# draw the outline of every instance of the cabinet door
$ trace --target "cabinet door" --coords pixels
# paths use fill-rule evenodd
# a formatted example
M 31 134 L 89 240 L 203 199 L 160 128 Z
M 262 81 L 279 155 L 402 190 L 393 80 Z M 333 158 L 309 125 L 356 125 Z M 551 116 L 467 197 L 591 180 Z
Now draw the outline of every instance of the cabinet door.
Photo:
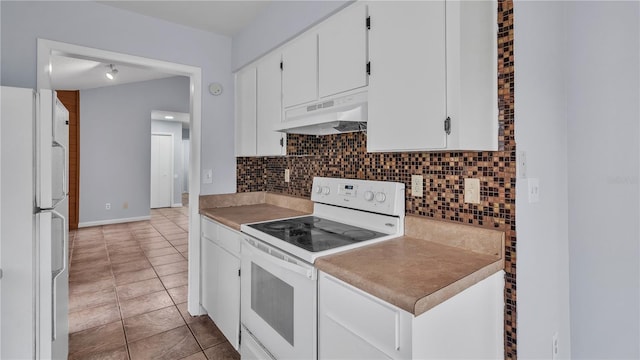
M 320 272 L 319 279 L 318 322 L 318 357 L 329 359 L 341 358 L 350 359 L 394 359 L 411 358 L 411 324 L 409 314 L 325 273 Z
M 312 101 L 317 99 L 318 91 L 317 52 L 317 34 L 313 32 L 297 39 L 283 49 L 282 55 L 283 65 L 282 77 L 283 87 L 283 107 L 288 107 Z
M 266 56 L 257 66 L 257 155 L 261 156 L 278 155 L 285 155 L 284 138 L 287 138 L 284 134 L 273 130 L 274 126 L 281 122 L 282 110 L 282 72 L 280 68 L 281 57 L 280 52 Z
M 446 88 L 445 5 L 444 1 L 372 1 L 367 4 L 372 27 L 369 31 L 369 57 L 371 64 L 371 74 L 369 78 L 369 111 L 367 145 L 368 151 L 405 151 L 446 148 L 447 136 L 444 130 L 444 122 L 446 118 Z
M 235 104 L 236 112 L 236 156 L 256 156 L 256 74 L 256 67 L 251 67 L 241 71 L 236 74 Z
M 451 119 L 451 135 L 449 139 L 449 148 L 464 150 L 498 150 L 497 61 L 497 2 L 489 0 L 482 1 L 446 1 L 447 78 L 447 111 Z
M 362 87 L 367 85 L 366 64 L 367 60 L 366 7 L 364 3 L 356 3 L 328 19 L 319 30 L 318 36 L 319 48 L 319 96 L 323 97 Z
M 202 276 L 201 280 L 202 284 L 202 296 L 201 305 L 206 309 L 209 316 L 213 319 L 217 318 L 216 298 L 218 297 L 217 259 L 216 245 L 208 238 L 203 236 L 201 239 L 202 251 L 201 258 Z
M 238 350 L 239 346 L 240 310 L 240 260 L 225 250 L 215 244 L 216 247 L 218 268 L 217 274 L 218 278 L 218 289 L 216 303 L 216 316 L 213 320 L 231 344 Z

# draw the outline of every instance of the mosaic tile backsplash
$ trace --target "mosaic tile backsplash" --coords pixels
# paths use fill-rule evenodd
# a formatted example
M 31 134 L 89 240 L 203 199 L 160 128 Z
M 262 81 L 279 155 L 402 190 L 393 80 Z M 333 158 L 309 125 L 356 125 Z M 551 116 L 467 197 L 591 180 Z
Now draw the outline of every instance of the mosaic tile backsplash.
M 402 182 L 406 184 L 406 213 L 439 220 L 467 224 L 502 230 L 506 232 L 505 265 L 505 359 L 517 359 L 516 318 L 516 245 L 515 218 L 515 193 L 516 169 L 514 130 L 514 99 L 513 10 L 512 0 L 498 2 L 498 67 L 499 135 L 500 151 L 486 152 L 422 152 L 400 153 L 366 153 L 366 133 L 353 133 L 325 136 L 287 135 L 287 157 L 237 157 L 237 192 L 267 191 L 309 198 L 313 176 L 320 176 Z M 481 204 L 464 204 L 464 178 L 480 178 Z M 423 191 L 424 197 L 411 197 L 411 178 L 412 174 L 422 174 L 425 179 Z M 284 169 L 290 169 L 290 183 L 284 183 Z

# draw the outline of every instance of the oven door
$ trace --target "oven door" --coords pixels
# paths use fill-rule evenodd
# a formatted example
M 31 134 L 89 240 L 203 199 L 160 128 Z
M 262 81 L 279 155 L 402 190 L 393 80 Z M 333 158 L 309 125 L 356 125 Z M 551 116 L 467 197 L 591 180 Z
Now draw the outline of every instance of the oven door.
M 241 278 L 241 315 L 242 323 L 275 359 L 316 359 L 317 355 L 317 271 L 313 266 L 294 258 L 271 246 L 246 236 L 242 243 Z

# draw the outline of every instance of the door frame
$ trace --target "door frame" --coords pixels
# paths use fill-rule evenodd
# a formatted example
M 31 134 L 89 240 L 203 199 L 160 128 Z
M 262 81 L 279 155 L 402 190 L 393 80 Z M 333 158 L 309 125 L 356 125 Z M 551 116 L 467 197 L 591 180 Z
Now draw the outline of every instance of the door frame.
M 171 171 L 170 182 L 170 198 L 169 207 L 173 207 L 174 203 L 174 194 L 175 190 L 174 185 L 175 185 L 174 181 L 175 171 L 175 145 L 174 141 L 175 141 L 173 133 L 161 132 L 151 132 L 151 142 L 153 142 L 153 136 L 168 136 L 171 141 L 171 157 L 170 161 L 171 165 L 170 167 Z M 151 157 L 153 157 L 153 150 L 151 153 Z M 150 162 L 153 164 L 153 161 Z M 149 168 L 152 170 L 152 167 Z
M 198 206 L 200 190 L 201 134 L 202 100 L 202 70 L 197 67 L 137 56 L 38 38 L 37 43 L 37 90 L 44 89 L 51 89 L 51 81 L 50 77 L 51 65 L 50 59 L 52 55 L 58 55 L 105 62 L 109 61 L 144 67 L 144 68 L 180 76 L 187 76 L 190 80 L 190 131 L 189 188 L 189 233 L 188 244 L 189 248 L 188 277 L 188 310 L 191 315 L 200 315 L 207 312 L 200 306 L 200 219 Z

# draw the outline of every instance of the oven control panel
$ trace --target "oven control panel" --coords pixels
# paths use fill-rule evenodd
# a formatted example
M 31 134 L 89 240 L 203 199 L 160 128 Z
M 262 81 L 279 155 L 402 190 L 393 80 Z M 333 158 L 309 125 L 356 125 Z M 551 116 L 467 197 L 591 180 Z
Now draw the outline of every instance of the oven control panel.
M 405 210 L 405 185 L 402 183 L 392 182 L 337 178 L 315 177 L 311 194 L 311 201 L 355 209 L 397 216 L 403 214 Z

